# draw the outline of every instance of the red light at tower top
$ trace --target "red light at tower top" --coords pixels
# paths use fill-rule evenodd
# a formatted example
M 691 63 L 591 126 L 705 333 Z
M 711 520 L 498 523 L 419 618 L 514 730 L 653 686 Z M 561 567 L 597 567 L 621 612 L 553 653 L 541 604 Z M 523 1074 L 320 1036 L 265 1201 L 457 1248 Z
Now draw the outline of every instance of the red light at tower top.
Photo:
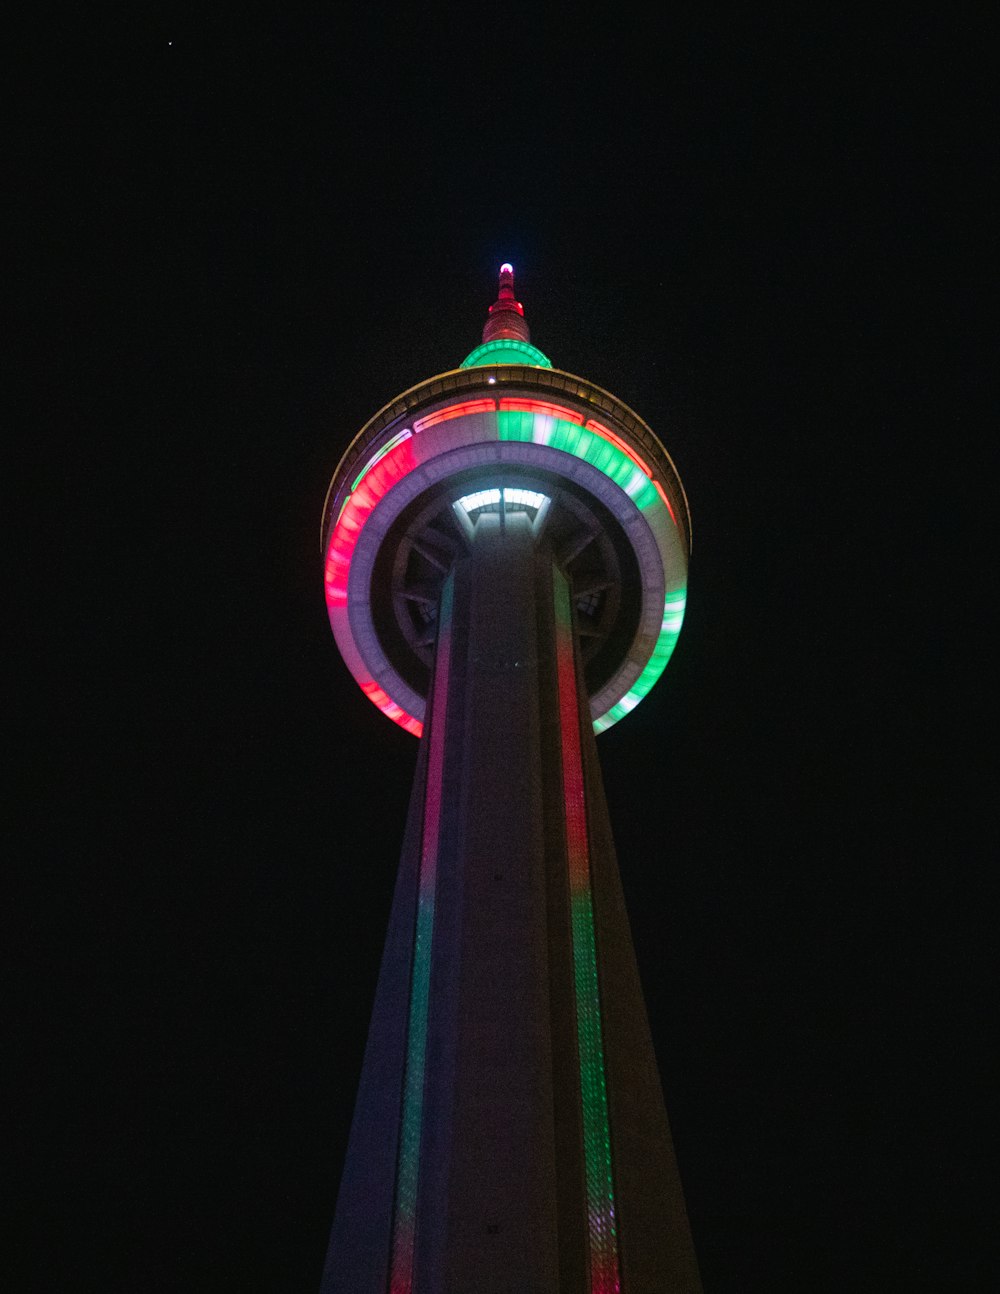
M 523 305 L 515 299 L 513 267 L 508 261 L 500 266 L 499 276 L 498 299 L 489 308 L 489 314 L 482 333 L 484 343 L 499 339 L 516 340 L 526 342 L 530 342 L 530 331 L 524 316 Z

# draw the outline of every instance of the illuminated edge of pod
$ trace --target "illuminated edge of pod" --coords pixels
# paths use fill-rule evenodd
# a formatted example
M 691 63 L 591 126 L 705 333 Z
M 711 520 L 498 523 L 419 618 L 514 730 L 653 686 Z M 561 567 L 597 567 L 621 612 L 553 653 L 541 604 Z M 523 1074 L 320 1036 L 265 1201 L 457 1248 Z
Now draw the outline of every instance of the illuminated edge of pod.
M 428 759 L 424 817 L 422 826 L 414 949 L 412 966 L 402 1113 L 394 1207 L 389 1294 L 408 1294 L 412 1291 L 416 1234 L 416 1217 L 427 1037 L 428 1011 L 445 745 L 446 702 L 450 667 L 453 578 L 447 580 L 441 594 L 441 616 L 430 720 L 430 747 Z
M 557 676 L 562 748 L 562 769 L 571 914 L 571 924 L 585 1169 L 591 1294 L 618 1294 L 620 1284 L 610 1125 L 607 1097 L 590 868 L 590 857 L 580 732 L 580 713 L 569 585 L 560 572 L 555 572 L 554 595 Z
M 326 562 L 326 595 L 329 612 L 346 605 L 350 559 L 364 524 L 382 497 L 420 463 L 414 453 L 414 439 L 432 426 L 476 413 L 495 412 L 499 442 L 530 442 L 563 451 L 596 467 L 629 496 L 642 513 L 664 507 L 674 528 L 678 529 L 676 517 L 663 488 L 641 456 L 606 426 L 566 407 L 549 401 L 517 397 L 501 398 L 483 397 L 448 405 L 417 420 L 373 455 L 357 478 L 339 512 L 329 539 Z M 675 648 L 684 617 L 687 587 L 680 585 L 666 593 L 660 630 L 647 662 L 628 692 L 593 721 L 596 734 L 605 731 L 634 709 L 662 674 Z M 400 707 L 373 679 L 359 684 L 374 703 L 395 722 L 418 737 L 422 733 L 423 723 Z
M 352 493 L 356 489 L 366 474 L 384 457 L 399 444 L 413 435 L 412 429 L 405 428 L 384 444 L 367 462 L 355 480 L 351 488 Z

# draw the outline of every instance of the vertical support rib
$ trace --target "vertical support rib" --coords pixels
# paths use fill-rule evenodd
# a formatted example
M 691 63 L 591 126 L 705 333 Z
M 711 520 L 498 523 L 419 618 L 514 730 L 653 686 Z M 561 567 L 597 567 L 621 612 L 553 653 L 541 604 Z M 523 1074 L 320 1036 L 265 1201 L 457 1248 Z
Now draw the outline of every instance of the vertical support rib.
M 441 817 L 448 681 L 450 662 L 453 577 L 449 577 L 442 592 L 434 683 L 430 711 L 429 749 L 415 931 L 400 1142 L 393 1225 L 390 1294 L 412 1294 L 418 1185 L 421 1139 L 436 876 Z
M 562 767 L 571 909 L 572 941 L 581 1090 L 590 1259 L 590 1294 L 619 1294 L 620 1279 L 609 1122 L 604 1059 L 583 766 L 580 736 L 580 716 L 570 594 L 566 578 L 556 569 L 554 579 L 557 672 L 562 743 Z

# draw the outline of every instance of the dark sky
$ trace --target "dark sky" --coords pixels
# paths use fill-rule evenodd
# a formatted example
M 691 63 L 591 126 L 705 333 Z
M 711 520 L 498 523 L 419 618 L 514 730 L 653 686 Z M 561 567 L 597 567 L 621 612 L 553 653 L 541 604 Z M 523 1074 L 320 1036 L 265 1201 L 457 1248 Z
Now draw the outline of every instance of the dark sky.
M 318 538 L 322 498 L 343 448 L 369 415 L 397 392 L 458 362 L 476 344 L 501 260 L 513 261 L 535 341 L 559 366 L 603 384 L 644 415 L 673 454 L 691 499 L 695 537 L 686 625 L 666 675 L 636 712 L 599 741 L 640 966 L 707 1294 L 994 1290 L 981 1245 L 995 1214 L 983 1188 L 988 934 L 982 892 L 997 853 L 989 838 L 992 779 L 975 734 L 996 669 L 977 628 L 982 588 L 968 570 L 996 500 L 974 453 L 987 433 L 973 413 L 986 351 L 977 329 L 985 184 L 974 164 L 986 101 L 977 26 L 912 16 L 905 28 L 815 15 L 778 21 L 611 12 L 601 21 L 489 8 L 435 21 L 427 11 L 192 18 L 155 4 L 122 21 L 88 15 L 52 43 L 43 32 L 14 71 L 24 189 L 15 358 L 37 382 L 14 499 L 36 524 L 7 540 L 27 577 L 26 662 L 15 689 L 17 876 L 12 993 L 17 1144 L 6 1173 L 19 1205 L 13 1290 L 300 1294 L 318 1286 L 377 971 L 417 743 L 377 714 L 341 664 L 325 617 Z

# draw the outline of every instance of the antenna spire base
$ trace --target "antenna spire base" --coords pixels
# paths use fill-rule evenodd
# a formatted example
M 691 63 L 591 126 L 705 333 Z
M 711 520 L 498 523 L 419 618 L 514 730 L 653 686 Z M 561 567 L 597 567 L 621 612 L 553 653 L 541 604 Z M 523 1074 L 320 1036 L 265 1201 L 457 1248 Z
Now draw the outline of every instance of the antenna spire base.
M 523 305 L 515 299 L 513 266 L 506 262 L 500 266 L 498 296 L 495 303 L 489 307 L 489 314 L 483 329 L 483 343 L 499 339 L 530 341 L 530 331 L 524 316 Z

